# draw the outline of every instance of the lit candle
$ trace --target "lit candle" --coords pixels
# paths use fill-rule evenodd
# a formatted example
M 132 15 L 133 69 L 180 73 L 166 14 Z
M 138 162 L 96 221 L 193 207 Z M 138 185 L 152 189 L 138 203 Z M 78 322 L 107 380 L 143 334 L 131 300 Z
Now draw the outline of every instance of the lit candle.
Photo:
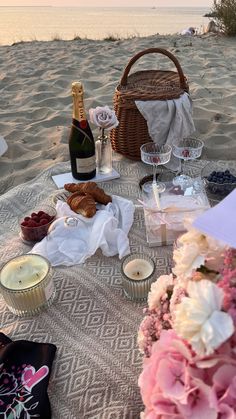
M 34 314 L 39 311 L 42 307 L 49 305 L 55 293 L 52 279 L 50 262 L 38 254 L 28 254 L 16 257 L 11 260 L 4 265 L 0 273 L 0 288 L 4 299 L 10 310 L 16 314 L 21 315 L 29 315 Z
M 124 266 L 124 271 L 125 275 L 131 279 L 136 280 L 142 280 L 150 276 L 153 271 L 153 267 L 151 263 L 149 261 L 142 259 L 133 259 Z
M 123 259 L 122 266 L 122 275 L 124 292 L 129 299 L 137 301 L 141 301 L 146 299 L 152 283 L 154 279 L 155 265 L 152 259 L 147 256 L 140 254 L 132 254 Z

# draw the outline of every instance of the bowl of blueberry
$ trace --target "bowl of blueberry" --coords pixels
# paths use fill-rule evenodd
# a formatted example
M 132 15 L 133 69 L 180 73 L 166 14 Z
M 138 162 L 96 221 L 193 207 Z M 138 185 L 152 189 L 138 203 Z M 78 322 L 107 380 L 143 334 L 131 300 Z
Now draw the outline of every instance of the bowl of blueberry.
M 219 198 L 223 198 L 231 192 L 236 186 L 236 169 L 227 162 L 210 162 L 202 169 L 201 176 L 204 181 L 206 189 L 211 195 L 218 196 Z
M 46 236 L 48 231 L 49 227 L 56 218 L 56 211 L 54 207 L 48 205 L 44 205 L 39 208 L 36 208 L 33 212 L 29 212 L 24 216 L 20 218 L 20 236 L 24 242 L 28 243 L 32 243 L 40 241 Z

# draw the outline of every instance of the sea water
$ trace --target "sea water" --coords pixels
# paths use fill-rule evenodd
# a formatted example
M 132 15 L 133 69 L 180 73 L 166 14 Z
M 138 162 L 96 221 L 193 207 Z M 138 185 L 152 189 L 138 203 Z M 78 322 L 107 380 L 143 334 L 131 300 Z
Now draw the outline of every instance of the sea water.
M 93 39 L 102 39 L 112 37 L 116 37 L 125 38 L 135 36 L 147 36 L 157 34 L 170 34 L 179 33 L 185 28 L 192 26 L 197 28 L 200 33 L 210 20 L 202 16 L 210 10 L 206 8 L 191 7 L 185 8 L 168 8 L 144 7 L 134 8 L 98 7 L 94 8 L 70 7 L 0 7 L 0 45 L 9 45 L 15 42 L 24 41 L 61 39 L 68 40 L 77 37 Z

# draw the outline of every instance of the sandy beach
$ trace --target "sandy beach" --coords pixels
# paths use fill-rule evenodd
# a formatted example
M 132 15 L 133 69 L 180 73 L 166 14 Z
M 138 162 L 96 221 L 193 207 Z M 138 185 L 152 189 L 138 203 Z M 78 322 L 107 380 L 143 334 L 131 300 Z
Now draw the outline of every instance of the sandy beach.
M 193 37 L 169 36 L 154 36 L 143 38 L 135 38 L 119 41 L 96 41 L 84 40 L 19 43 L 11 46 L 0 46 L 0 107 L 1 111 L 0 128 L 0 135 L 4 136 L 8 144 L 8 150 L 0 159 L 0 190 L 1 194 L 13 187 L 31 179 L 42 171 L 58 162 L 70 160 L 67 145 L 72 109 L 71 91 L 71 81 L 81 80 L 85 89 L 85 103 L 87 111 L 90 107 L 107 105 L 111 107 L 114 90 L 120 79 L 124 68 L 130 58 L 138 52 L 151 47 L 162 47 L 171 51 L 178 59 L 189 82 L 194 112 L 194 119 L 197 137 L 203 140 L 205 145 L 202 157 L 208 159 L 236 159 L 236 117 L 235 113 L 236 97 L 236 59 L 235 38 L 228 38 L 221 36 L 206 35 Z M 147 69 L 154 68 L 169 69 L 173 66 L 167 59 L 162 60 L 159 55 L 143 57 L 133 69 Z

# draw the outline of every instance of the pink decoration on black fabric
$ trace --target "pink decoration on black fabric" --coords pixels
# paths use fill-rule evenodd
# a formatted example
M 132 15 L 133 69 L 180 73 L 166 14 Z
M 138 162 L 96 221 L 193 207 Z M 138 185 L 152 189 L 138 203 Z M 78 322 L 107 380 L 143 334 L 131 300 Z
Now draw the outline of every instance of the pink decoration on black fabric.
M 52 344 L 39 343 L 20 340 L 14 342 L 2 333 L 0 333 L 0 416 L 7 417 L 11 414 L 15 417 L 22 419 L 27 415 L 44 419 L 51 419 L 51 410 L 47 390 L 52 364 L 55 356 L 56 346 Z

